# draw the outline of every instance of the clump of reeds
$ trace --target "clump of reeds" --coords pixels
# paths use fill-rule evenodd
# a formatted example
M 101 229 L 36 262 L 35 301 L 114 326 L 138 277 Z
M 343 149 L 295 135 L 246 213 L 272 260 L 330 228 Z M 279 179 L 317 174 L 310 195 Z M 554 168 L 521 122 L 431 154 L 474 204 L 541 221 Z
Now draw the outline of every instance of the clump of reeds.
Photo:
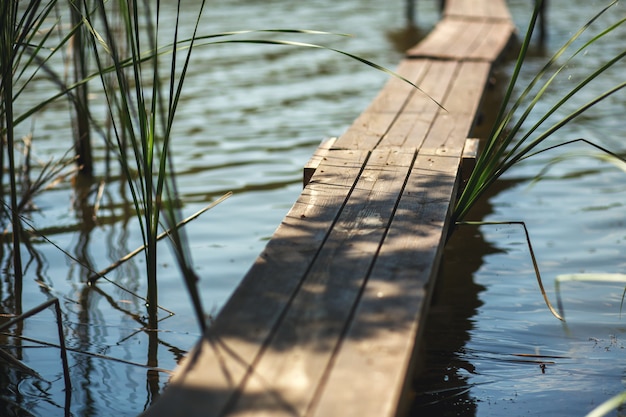
M 203 46 L 241 42 L 327 49 L 347 56 L 381 71 L 397 76 L 381 66 L 350 53 L 306 42 L 274 39 L 272 34 L 330 35 L 324 32 L 289 29 L 199 34 L 198 29 L 205 0 L 196 5 L 198 12 L 192 33 L 183 38 L 179 29 L 182 2 L 178 0 L 176 13 L 165 16 L 159 2 L 137 1 L 72 0 L 67 4 L 56 1 L 29 0 L 18 7 L 18 2 L 1 2 L 2 24 L 0 59 L 2 67 L 0 131 L 5 138 L 9 173 L 17 172 L 13 155 L 15 147 L 14 127 L 60 98 L 68 98 L 74 111 L 72 118 L 75 156 L 78 171 L 88 175 L 93 173 L 90 137 L 92 128 L 105 132 L 92 118 L 87 97 L 89 83 L 99 80 L 106 99 L 111 136 L 107 138 L 109 147 L 114 150 L 128 185 L 144 243 L 139 251 L 146 257 L 147 303 L 150 326 L 155 328 L 158 322 L 157 241 L 164 236 L 168 238 L 190 295 L 198 322 L 202 328 L 205 320 L 197 288 L 198 278 L 193 270 L 184 232 L 179 226 L 181 202 L 177 192 L 172 159 L 170 153 L 173 126 L 192 51 L 201 41 Z M 65 159 L 57 165 L 45 166 L 31 189 L 22 190 L 23 198 L 18 202 L 19 189 L 15 181 L 16 175 L 9 175 L 11 200 L 5 211 L 12 218 L 14 247 L 13 265 L 16 285 L 21 282 L 20 236 L 21 224 L 19 212 L 24 203 L 65 165 Z M 58 92 L 17 115 L 13 114 L 13 103 L 37 73 L 43 73 L 58 88 Z M 71 81 L 55 72 L 50 59 L 62 50 L 69 50 Z M 244 36 L 250 33 L 265 34 L 256 40 Z M 70 25 L 61 25 L 60 15 L 69 18 Z M 88 282 L 93 283 L 102 275 L 95 273 Z M 164 25 L 171 37 L 164 39 Z M 58 8 L 69 8 L 59 13 Z M 0 165 L 5 158 L 0 154 Z
M 523 90 L 517 99 L 513 99 L 513 93 L 517 86 L 518 78 L 524 64 L 534 30 L 543 6 L 543 0 L 536 0 L 532 16 L 516 62 L 514 70 L 492 130 L 478 159 L 476 165 L 457 202 L 452 217 L 452 222 L 456 224 L 476 224 L 481 222 L 467 222 L 465 219 L 469 211 L 487 189 L 515 164 L 533 156 L 574 142 L 584 142 L 600 151 L 610 159 L 624 161 L 619 155 L 584 138 L 567 139 L 551 146 L 544 143 L 564 126 L 575 121 L 578 116 L 626 87 L 626 81 L 618 84 L 603 92 L 546 127 L 551 117 L 555 115 L 584 88 L 611 69 L 626 56 L 626 48 L 597 67 L 591 70 L 587 76 L 570 90 L 565 92 L 548 110 L 529 126 L 529 117 L 548 89 L 570 63 L 589 48 L 600 47 L 602 39 L 613 32 L 626 22 L 626 17 L 621 19 L 607 27 L 602 28 L 588 40 L 584 41 L 581 46 L 574 47 L 583 34 L 604 14 L 618 2 L 613 1 L 594 16 L 582 27 L 560 48 L 556 52 Z M 524 222 L 510 222 L 521 224 L 524 229 L 540 290 L 549 309 L 557 318 L 563 319 L 550 303 L 544 289 L 538 267 L 533 252 L 529 234 Z
M 9 173 L 8 199 L 3 198 L 3 214 L 10 219 L 13 248 L 12 255 L 12 269 L 16 286 L 20 286 L 22 279 L 22 266 L 20 245 L 22 236 L 22 228 L 20 215 L 30 204 L 31 198 L 62 172 L 74 160 L 63 155 L 59 161 L 50 161 L 42 166 L 33 182 L 30 177 L 30 138 L 24 138 L 24 161 L 21 176 L 16 161 L 19 140 L 16 136 L 16 127 L 49 104 L 65 96 L 75 101 L 74 90 L 86 83 L 85 79 L 68 86 L 50 64 L 70 42 L 83 23 L 78 22 L 63 32 L 60 28 L 60 21 L 54 13 L 58 4 L 57 0 L 30 0 L 24 2 L 6 1 L 0 2 L 0 97 L 0 135 L 2 142 L 0 149 L 0 170 L 3 174 L 0 183 L 0 190 L 4 198 L 5 188 L 3 183 L 5 171 Z M 20 106 L 18 111 L 16 105 L 27 89 L 34 90 L 41 78 L 49 80 L 59 88 L 59 92 L 51 97 L 43 99 L 31 107 L 26 109 Z M 25 180 L 20 185 L 17 180 L 21 177 Z M 9 166 L 4 166 L 5 156 Z M 60 38 L 55 36 L 61 32 Z
M 620 19 L 607 27 L 601 29 L 578 47 L 573 46 L 598 18 L 611 9 L 618 1 L 613 1 L 594 16 L 561 47 L 535 76 L 516 99 L 512 97 L 526 57 L 539 14 L 543 6 L 543 0 L 536 0 L 534 11 L 516 61 L 514 71 L 493 128 L 477 161 L 476 166 L 456 204 L 451 220 L 458 224 L 477 224 L 481 222 L 466 222 L 465 219 L 473 205 L 480 199 L 487 189 L 515 164 L 533 156 L 575 142 L 583 142 L 600 151 L 603 159 L 624 164 L 624 158 L 612 151 L 584 138 L 567 139 L 551 145 L 546 145 L 546 141 L 567 124 L 575 122 L 576 118 L 585 112 L 626 87 L 626 80 L 598 94 L 593 98 L 546 127 L 548 120 L 555 115 L 583 89 L 596 79 L 616 67 L 626 56 L 626 47 L 597 67 L 590 70 L 589 74 L 573 88 L 566 92 L 543 114 L 532 125 L 528 126 L 529 117 L 550 86 L 571 62 L 590 48 L 600 48 L 602 39 L 626 23 L 626 17 Z M 606 415 L 626 402 L 626 393 L 620 393 L 605 402 L 589 413 L 588 417 L 597 417 Z M 521 221 L 507 223 L 521 224 L 524 228 L 539 285 L 547 305 L 556 317 L 562 318 L 550 304 L 545 293 L 526 227 Z
M 529 117 L 548 89 L 570 62 L 590 48 L 599 46 L 601 40 L 626 22 L 626 17 L 600 31 L 571 52 L 574 44 L 595 21 L 617 3 L 615 0 L 595 15 L 560 48 L 556 52 L 523 90 L 517 99 L 513 99 L 513 94 L 528 51 L 532 36 L 543 6 L 543 0 L 536 0 L 532 16 L 516 62 L 514 70 L 492 130 L 488 137 L 483 150 L 477 160 L 476 165 L 457 202 L 452 217 L 452 222 L 456 224 L 477 224 L 464 221 L 469 211 L 490 186 L 495 182 L 516 163 L 538 154 L 573 142 L 582 141 L 600 150 L 610 158 L 623 159 L 615 153 L 583 138 L 562 141 L 555 145 L 543 146 L 548 138 L 552 137 L 560 128 L 572 122 L 586 111 L 626 87 L 626 82 L 621 83 L 597 95 L 591 100 L 546 127 L 546 122 L 567 104 L 585 87 L 611 69 L 626 56 L 626 48 L 593 70 L 571 90 L 565 92 L 548 111 L 538 117 L 536 122 L 528 126 Z M 556 317 L 561 318 L 549 302 L 543 287 L 527 230 L 522 222 L 514 222 L 521 223 L 524 227 L 540 289 L 548 307 Z M 563 60 L 565 53 L 570 54 Z
M 112 12 L 104 0 L 94 1 L 94 8 L 83 5 L 84 21 L 90 33 L 89 42 L 106 99 L 118 157 L 132 197 L 145 248 L 147 288 L 147 304 L 150 326 L 156 328 L 158 320 L 157 244 L 162 222 L 169 231 L 169 238 L 182 274 L 191 295 L 198 322 L 203 326 L 204 318 L 196 286 L 198 279 L 193 270 L 182 229 L 177 227 L 180 204 L 174 179 L 174 169 L 170 153 L 173 124 L 205 1 L 198 4 L 198 14 L 193 33 L 181 60 L 179 56 L 180 0 L 173 25 L 173 40 L 169 41 L 167 50 L 160 44 L 162 25 L 166 22 L 168 29 L 172 29 L 172 18 L 163 16 L 159 3 L 118 1 L 116 14 Z
M 626 87 L 626 82 L 621 83 L 597 95 L 591 100 L 546 127 L 546 122 L 560 110 L 579 92 L 593 81 L 611 69 L 626 56 L 626 48 L 593 70 L 573 88 L 565 92 L 560 99 L 534 122 L 531 126 L 527 126 L 529 117 L 550 86 L 570 63 L 589 48 L 601 47 L 601 40 L 626 22 L 626 17 L 600 31 L 571 52 L 575 43 L 588 28 L 601 16 L 618 2 L 613 1 L 593 17 L 568 40 L 551 58 L 516 99 L 513 99 L 513 93 L 517 86 L 518 78 L 523 66 L 542 5 L 543 0 L 536 0 L 535 8 L 519 53 L 512 76 L 501 107 L 485 146 L 477 161 L 476 166 L 456 204 L 453 221 L 463 221 L 470 209 L 489 187 L 502 175 L 515 164 L 538 153 L 576 141 L 584 141 L 612 157 L 619 158 L 616 154 L 583 138 L 563 141 L 559 144 L 541 148 L 547 139 L 553 136 L 560 128 L 572 122 L 586 111 Z M 566 53 L 570 54 L 562 61 Z

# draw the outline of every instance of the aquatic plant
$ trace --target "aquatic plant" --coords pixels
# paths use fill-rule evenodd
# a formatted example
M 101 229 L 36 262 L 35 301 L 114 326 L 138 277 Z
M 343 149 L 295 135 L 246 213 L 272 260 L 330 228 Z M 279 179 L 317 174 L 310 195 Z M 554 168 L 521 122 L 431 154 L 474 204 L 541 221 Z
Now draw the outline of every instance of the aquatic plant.
M 180 203 L 177 194 L 172 161 L 169 155 L 172 137 L 172 127 L 194 44 L 196 34 L 205 2 L 200 2 L 194 30 L 181 64 L 178 59 L 180 0 L 178 4 L 173 27 L 173 39 L 168 65 L 161 64 L 164 56 L 159 54 L 162 25 L 166 22 L 171 29 L 171 20 L 162 15 L 160 4 L 154 5 L 155 11 L 150 2 L 139 3 L 122 1 L 117 2 L 121 26 L 116 26 L 118 15 L 112 16 L 103 0 L 94 1 L 93 10 L 83 1 L 84 22 L 90 34 L 89 42 L 101 80 L 115 137 L 116 149 L 124 175 L 131 193 L 145 248 L 147 289 L 147 305 L 150 328 L 157 328 L 158 319 L 157 245 L 161 222 L 166 225 L 178 265 L 190 293 L 198 322 L 203 328 L 204 318 L 198 293 L 195 289 L 198 278 L 193 271 L 183 231 L 177 227 Z M 95 18 L 101 18 L 102 25 L 97 22 Z
M 517 86 L 518 78 L 523 66 L 542 5 L 543 0 L 536 0 L 534 10 L 516 62 L 514 70 L 492 130 L 489 135 L 485 145 L 476 162 L 476 166 L 456 204 L 452 219 L 455 223 L 464 220 L 470 209 L 489 187 L 515 164 L 537 154 L 573 142 L 569 140 L 556 145 L 547 146 L 541 149 L 542 145 L 560 129 L 594 106 L 626 87 L 626 81 L 606 90 L 573 111 L 567 114 L 546 128 L 545 123 L 587 85 L 620 62 L 626 55 L 626 49 L 591 71 L 588 75 L 573 88 L 565 92 L 559 100 L 543 114 L 531 126 L 527 126 L 530 114 L 552 84 L 574 59 L 589 48 L 598 47 L 601 40 L 626 22 L 626 17 L 601 30 L 575 50 L 564 61 L 560 62 L 561 57 L 572 48 L 586 30 L 601 16 L 618 2 L 613 1 L 594 16 L 581 28 L 555 53 L 514 101 L 513 93 Z M 619 156 L 600 146 L 587 141 L 586 142 L 613 157 Z M 577 141 L 586 141 L 580 137 Z
M 33 31 L 27 26 L 39 12 L 37 5 L 29 4 L 22 17 L 18 15 L 18 3 L 11 1 L 4 1 L 0 6 L 0 14 L 2 21 L 0 32 L 0 94 L 2 98 L 0 102 L 0 126 L 7 145 L 7 151 L 8 169 L 10 173 L 16 172 L 14 149 L 15 144 L 14 99 L 14 86 L 23 73 L 17 71 L 25 52 L 25 45 L 31 40 L 34 35 Z M 15 176 L 10 174 L 10 202 L 8 207 L 3 207 L 11 221 L 13 232 L 12 236 L 13 246 L 13 261 L 15 265 L 14 271 L 16 286 L 22 279 L 20 244 L 20 234 L 21 226 L 19 218 L 17 197 L 18 191 Z M 4 146 L 0 146 L 0 172 L 4 172 Z
M 10 220 L 11 230 L 4 233 L 12 239 L 12 270 L 14 277 L 16 312 L 21 310 L 22 263 L 21 246 L 23 236 L 22 213 L 31 208 L 33 197 L 55 181 L 72 170 L 70 166 L 77 161 L 76 169 L 90 168 L 89 147 L 85 145 L 77 146 L 78 156 L 73 158 L 70 151 L 56 159 L 52 159 L 40 165 L 35 177 L 31 177 L 31 151 L 32 133 L 20 139 L 16 135 L 16 127 L 57 100 L 66 98 L 74 104 L 77 135 L 83 137 L 83 142 L 89 143 L 89 137 L 85 133 L 89 127 L 89 119 L 85 116 L 86 90 L 86 78 L 76 83 L 68 83 L 55 68 L 56 63 L 63 60 L 62 55 L 76 37 L 82 24 L 77 18 L 72 25 L 62 26 L 57 12 L 58 0 L 30 0 L 26 2 L 4 1 L 0 4 L 0 88 L 0 136 L 3 140 L 0 149 L 0 170 L 3 174 L 0 180 L 0 192 L 5 196 L 4 179 L 9 181 L 8 198 L 3 200 L 3 215 Z M 27 90 L 36 90 L 38 83 L 49 82 L 58 87 L 58 93 L 26 107 L 20 101 Z M 21 143 L 23 156 L 22 166 L 18 167 L 17 157 Z M 76 58 L 77 65 L 81 58 L 78 52 Z M 8 166 L 4 167 L 5 155 Z M 75 76 L 82 77 L 83 72 Z
M 517 89 L 518 79 L 524 65 L 534 31 L 543 7 L 543 0 L 536 0 L 532 16 L 518 55 L 512 75 L 499 111 L 485 145 L 476 162 L 475 167 L 456 203 L 451 219 L 454 224 L 485 224 L 465 220 L 470 210 L 486 191 L 492 185 L 515 164 L 541 153 L 576 142 L 583 142 L 602 152 L 606 158 L 615 161 L 624 161 L 622 157 L 607 149 L 584 138 L 562 141 L 555 145 L 546 145 L 545 142 L 564 126 L 575 121 L 578 116 L 626 87 L 626 80 L 599 94 L 576 109 L 546 127 L 547 122 L 554 116 L 586 86 L 612 68 L 626 56 L 626 49 L 611 58 L 594 69 L 575 86 L 565 93 L 543 114 L 531 126 L 527 126 L 531 114 L 556 79 L 577 56 L 581 55 L 589 48 L 598 47 L 601 40 L 626 22 L 626 17 L 604 28 L 577 47 L 574 46 L 584 33 L 601 16 L 613 7 L 618 1 L 613 1 L 601 10 L 567 40 L 537 73 L 517 98 L 513 100 L 513 93 Z M 546 304 L 555 317 L 563 319 L 551 304 L 545 292 L 528 230 L 523 222 L 501 222 L 514 223 L 523 227 L 541 293 Z M 569 52 L 569 56 L 561 62 L 562 57 Z

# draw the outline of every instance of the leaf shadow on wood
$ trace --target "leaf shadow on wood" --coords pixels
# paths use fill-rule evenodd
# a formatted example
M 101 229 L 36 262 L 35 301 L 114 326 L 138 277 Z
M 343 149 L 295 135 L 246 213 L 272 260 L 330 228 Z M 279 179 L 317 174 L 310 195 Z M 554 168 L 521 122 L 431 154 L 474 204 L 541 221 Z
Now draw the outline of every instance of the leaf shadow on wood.
M 413 355 L 420 333 L 447 232 L 446 222 L 457 187 L 459 156 L 419 154 L 416 150 L 387 149 L 371 151 L 331 150 L 248 274 L 171 382 L 159 406 L 149 410 L 147 415 L 207 415 L 244 414 L 261 410 L 272 415 L 334 415 L 333 405 L 350 402 L 353 415 L 374 408 L 376 415 L 391 414 L 405 392 Z M 368 380 L 354 380 L 354 369 L 367 376 Z
M 472 130 L 494 59 L 510 38 L 512 26 L 508 21 L 496 28 L 507 35 L 487 54 L 479 51 L 477 59 L 462 60 L 415 58 L 403 60 L 397 71 L 442 104 L 443 108 L 399 79 L 391 79 L 367 109 L 334 144 L 260 256 L 198 344 L 178 370 L 159 401 L 146 412 L 145 416 L 335 416 L 397 416 L 408 389 L 416 350 L 448 232 L 448 221 L 460 182 L 459 165 L 465 141 Z

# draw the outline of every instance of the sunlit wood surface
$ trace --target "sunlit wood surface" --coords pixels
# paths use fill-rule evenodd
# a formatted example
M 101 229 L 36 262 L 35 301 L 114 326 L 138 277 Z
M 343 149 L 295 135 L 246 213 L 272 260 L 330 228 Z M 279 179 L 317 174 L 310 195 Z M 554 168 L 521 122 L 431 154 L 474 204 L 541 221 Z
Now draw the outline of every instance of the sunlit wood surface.
M 396 71 L 421 89 L 393 77 L 344 135 L 320 149 L 307 167 L 304 190 L 210 329 L 178 369 L 161 398 L 145 415 L 152 416 L 337 416 L 380 417 L 397 415 L 402 408 L 404 396 L 447 232 L 449 216 L 457 191 L 463 147 L 473 128 L 494 61 L 501 55 L 514 31 L 504 0 L 449 0 L 442 20 L 425 40 L 408 52 Z

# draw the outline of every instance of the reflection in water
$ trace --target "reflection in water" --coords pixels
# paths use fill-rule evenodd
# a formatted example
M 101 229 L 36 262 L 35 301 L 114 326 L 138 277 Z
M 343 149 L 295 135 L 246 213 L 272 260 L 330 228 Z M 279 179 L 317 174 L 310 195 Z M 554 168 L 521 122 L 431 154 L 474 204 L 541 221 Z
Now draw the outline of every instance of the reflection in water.
M 454 233 L 445 252 L 432 303 L 429 311 L 419 355 L 421 361 L 414 384 L 415 397 L 410 414 L 414 416 L 474 416 L 476 407 L 474 400 L 470 395 L 467 375 L 473 373 L 473 365 L 459 355 L 469 337 L 468 333 L 472 328 L 472 318 L 480 304 L 477 295 L 484 288 L 472 282 L 472 273 L 479 268 L 483 253 L 489 252 L 489 247 L 474 228 L 461 228 Z M 474 262 L 458 263 L 455 255 L 459 253 L 457 246 L 459 242 L 472 248 Z
M 33 277 L 45 299 L 60 297 L 63 305 L 62 319 L 69 350 L 71 378 L 74 383 L 70 390 L 65 384 L 58 358 L 60 350 L 58 340 L 50 329 L 50 315 L 48 310 L 19 322 L 5 332 L 0 332 L 0 346 L 26 365 L 22 368 L 0 357 L 0 416 L 57 415 L 74 415 L 89 416 L 102 415 L 102 411 L 126 410 L 129 404 L 140 404 L 142 408 L 149 406 L 163 388 L 162 370 L 158 369 L 159 361 L 159 344 L 164 344 L 169 350 L 166 356 L 173 356 L 176 363 L 186 351 L 159 337 L 159 332 L 147 332 L 144 302 L 118 287 L 98 287 L 86 285 L 87 277 L 94 268 L 94 245 L 100 247 L 100 242 L 91 239 L 97 228 L 90 185 L 74 184 L 73 212 L 79 225 L 73 241 L 66 242 L 73 248 L 67 252 L 73 257 L 66 280 L 72 289 L 65 295 L 58 291 L 64 285 L 52 271 L 53 265 L 42 252 L 38 235 L 22 241 L 29 255 L 24 268 L 27 277 Z M 1 318 L 4 322 L 21 310 L 15 306 L 17 300 L 22 298 L 11 279 L 5 279 L 0 288 L 2 312 L 12 312 Z M 109 247 L 124 254 L 128 252 L 126 225 L 130 216 L 124 215 L 121 229 L 114 227 L 106 228 L 106 242 L 117 242 Z M 118 272 L 124 287 L 134 291 L 137 287 L 137 266 L 130 263 Z M 3 269 L 10 270 L 11 254 L 4 259 Z M 143 351 L 147 356 L 143 361 L 136 356 Z M 109 217 L 116 217 L 112 206 Z M 120 383 L 129 389 L 120 391 Z M 116 354 L 109 356 L 112 350 L 118 350 Z M 2 250 L 11 247 L 2 245 Z M 147 347 L 137 349 L 136 345 Z M 119 324 L 114 323 L 117 316 Z M 120 357 L 127 360 L 119 362 Z
M 417 7 L 418 0 L 405 0 L 405 13 L 407 24 L 407 26 L 415 26 L 417 21 L 418 16 Z M 445 0 L 437 0 L 439 7 L 439 11 L 443 11 L 445 4 Z M 408 45 L 413 46 L 414 45 Z M 407 49 L 402 49 L 405 50 Z
M 483 263 L 484 257 L 500 251 L 486 241 L 479 229 L 473 226 L 457 226 L 446 245 L 430 308 L 428 314 L 418 356 L 419 361 L 413 384 L 414 398 L 410 412 L 410 416 L 473 416 L 476 412 L 476 400 L 471 394 L 470 390 L 472 382 L 468 379 L 474 372 L 474 366 L 465 352 L 466 343 L 471 339 L 470 333 L 474 326 L 474 319 L 478 309 L 483 304 L 478 295 L 486 288 L 474 282 L 473 277 Z M 469 215 L 473 218 L 480 218 L 492 210 L 490 206 L 479 203 Z M 510 182 L 502 181 L 495 185 L 491 192 L 497 192 L 514 184 Z

